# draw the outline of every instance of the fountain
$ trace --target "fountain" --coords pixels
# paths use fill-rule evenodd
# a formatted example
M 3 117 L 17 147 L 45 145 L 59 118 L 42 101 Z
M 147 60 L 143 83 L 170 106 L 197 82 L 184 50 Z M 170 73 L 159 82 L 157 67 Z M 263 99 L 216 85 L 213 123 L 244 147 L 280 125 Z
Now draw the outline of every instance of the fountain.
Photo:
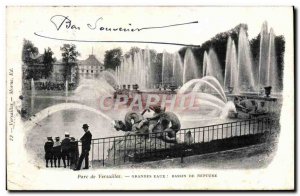
M 260 38 L 260 47 L 259 64 L 258 83 L 258 87 L 260 88 L 268 86 L 271 86 L 273 91 L 277 92 L 279 91 L 278 82 L 278 77 L 277 62 L 275 48 L 275 37 L 274 32 L 272 28 L 270 28 L 270 32 L 268 32 L 268 26 L 267 22 L 264 22 L 261 29 Z
M 206 76 L 200 79 L 194 79 L 189 81 L 182 86 L 178 92 L 178 93 L 182 94 L 190 92 L 201 92 L 206 91 L 201 87 L 205 87 L 205 88 L 209 87 L 212 91 L 208 91 L 213 94 L 216 93 L 215 96 L 217 96 L 225 102 L 227 102 L 227 99 L 224 91 L 221 85 L 218 81 L 217 79 L 212 76 Z
M 92 79 L 87 79 L 81 80 L 78 86 L 75 90 L 74 92 L 74 96 L 69 99 L 75 99 L 89 100 L 93 99 L 96 100 L 100 98 L 102 96 L 112 96 L 114 91 L 113 87 L 112 86 L 104 77 L 100 77 L 100 78 L 96 80 Z
M 66 80 L 65 85 L 65 96 L 68 97 L 68 86 L 69 88 L 68 84 L 68 80 Z
M 278 91 L 278 76 L 277 63 L 275 49 L 275 36 L 272 28 L 270 29 L 269 44 L 268 58 L 267 65 L 268 72 L 267 77 L 267 81 L 266 85 L 268 86 L 269 85 L 272 87 L 273 91 Z
M 271 86 L 273 91 L 277 92 L 278 84 L 278 78 L 275 48 L 275 36 L 272 28 L 268 34 L 267 22 L 262 27 L 260 44 L 259 61 L 258 66 L 254 66 L 250 46 L 245 27 L 241 26 L 238 37 L 237 43 L 229 36 L 227 41 L 225 65 L 225 70 L 222 69 L 217 53 L 211 47 L 208 51 L 204 51 L 202 71 L 198 72 L 198 66 L 191 47 L 186 49 L 183 62 L 178 52 L 171 54 L 165 51 L 162 54 L 162 62 L 161 66 L 151 66 L 151 57 L 149 49 L 140 50 L 129 56 L 123 58 L 120 65 L 117 69 L 115 73 L 119 84 L 138 84 L 142 92 L 150 88 L 155 88 L 155 83 L 161 83 L 160 89 L 165 89 L 171 86 L 174 92 L 176 86 L 182 86 L 181 91 L 188 86 L 190 91 L 194 91 L 204 93 L 209 93 L 214 95 L 226 102 L 226 96 L 223 89 L 234 95 L 242 94 L 247 96 L 256 92 L 262 87 Z
M 242 26 L 240 29 L 238 43 L 238 54 L 237 61 L 238 66 L 237 74 L 238 72 L 237 78 L 238 76 L 237 82 L 238 80 L 239 88 L 240 90 L 245 92 L 254 91 L 255 89 L 254 76 L 252 64 L 252 59 L 249 42 L 246 33 L 245 29 Z
M 162 83 L 163 85 L 167 85 L 171 83 L 171 80 L 173 76 L 173 70 L 172 59 L 172 55 L 168 53 L 165 51 L 163 52 L 162 67 Z
M 198 78 L 198 71 L 196 61 L 192 51 L 190 48 L 188 48 L 185 53 L 184 59 L 183 74 L 183 84 L 184 84 L 190 80 L 193 79 Z
M 112 86 L 116 86 L 117 84 L 117 80 L 114 73 L 113 73 L 109 71 L 102 71 L 100 75 L 100 78 L 102 78 L 108 83 Z
M 136 83 L 139 84 L 140 88 L 144 90 L 151 88 L 157 83 L 158 83 L 157 78 L 157 72 L 156 68 L 151 65 L 151 55 L 150 51 L 147 47 L 146 49 L 136 52 L 128 57 L 123 57 L 121 61 L 121 66 L 117 67 L 115 73 L 116 81 L 120 84 L 132 84 Z M 174 82 L 178 85 L 182 85 L 182 69 L 183 71 L 181 60 L 179 54 L 171 54 L 164 51 L 162 57 L 162 70 L 161 68 L 162 82 L 163 84 L 168 85 Z M 174 78 L 173 74 L 177 75 Z
M 204 58 L 204 66 L 202 67 L 205 67 L 204 70 L 203 76 L 212 76 L 216 78 L 220 83 L 223 83 L 223 77 L 221 67 L 217 56 L 215 52 L 211 47 L 207 56 L 207 54 L 205 51 Z
M 146 89 L 150 87 L 152 82 L 152 72 L 151 64 L 150 53 L 149 49 L 145 49 L 144 51 L 141 50 L 128 57 L 123 57 L 121 61 L 121 65 L 120 66 L 116 68 L 115 74 L 116 82 L 121 85 L 124 84 L 129 84 L 138 83 L 142 89 Z
M 173 65 L 172 63 L 173 69 L 173 76 L 174 84 L 177 86 L 182 86 L 182 84 L 183 80 L 182 82 L 183 77 L 182 79 L 183 71 L 183 66 L 181 60 L 181 58 L 178 52 L 176 52 L 175 54 L 174 52 L 172 59 L 173 57 Z
M 151 55 L 150 51 L 148 47 L 146 47 L 146 49 L 144 51 L 144 62 L 146 66 L 146 86 L 147 88 L 151 88 L 151 85 L 154 83 L 153 78 L 154 70 L 153 72 L 153 67 L 151 65 Z
M 180 89 L 179 88 L 178 94 L 190 94 L 191 96 L 195 96 L 195 101 L 196 105 L 200 106 L 204 106 L 217 109 L 220 113 L 220 117 L 224 118 L 228 116 L 224 115 L 230 112 L 235 112 L 236 114 L 236 110 L 234 104 L 230 101 L 228 101 L 224 91 L 221 85 L 217 79 L 215 77 L 211 76 L 205 76 L 205 77 L 198 79 L 193 79 L 184 84 Z M 206 89 L 210 88 L 209 92 L 203 92 L 203 86 L 205 90 Z M 226 111 L 223 110 L 225 109 Z
M 229 36 L 227 43 L 226 59 L 225 68 L 224 86 L 225 90 L 227 88 L 230 93 L 235 93 L 235 94 L 239 93 L 238 79 L 237 74 L 237 64 L 236 49 L 234 41 Z
M 269 47 L 269 38 L 268 27 L 267 22 L 264 22 L 262 25 L 260 36 L 260 44 L 259 61 L 259 65 L 258 78 L 258 82 L 260 86 L 266 86 L 267 84 L 267 78 L 266 76 L 268 72 L 268 70 L 266 65 L 268 64 L 268 59 L 269 51 L 268 53 Z

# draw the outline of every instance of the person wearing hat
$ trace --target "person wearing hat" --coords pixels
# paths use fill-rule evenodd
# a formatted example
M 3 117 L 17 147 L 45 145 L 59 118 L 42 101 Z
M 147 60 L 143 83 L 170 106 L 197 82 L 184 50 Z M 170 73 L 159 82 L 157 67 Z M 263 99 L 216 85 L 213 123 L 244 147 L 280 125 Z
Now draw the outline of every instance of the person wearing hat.
M 53 151 L 53 141 L 52 137 L 47 137 L 47 140 L 44 145 L 45 154 L 46 166 L 47 168 L 48 166 L 48 164 L 49 160 L 52 168 L 53 164 L 52 166 L 53 163 L 52 162 L 53 156 L 52 149 Z
M 73 170 L 80 170 L 84 158 L 85 160 L 85 165 L 84 169 L 89 169 L 89 153 L 91 144 L 92 136 L 91 132 L 89 130 L 89 126 L 87 124 L 83 124 L 83 126 L 82 127 L 85 133 L 84 134 L 81 138 L 80 140 L 82 144 L 82 151 L 80 156 L 79 159 L 78 163 L 75 169 Z
M 61 146 L 60 137 L 55 137 L 55 141 L 53 147 L 53 153 L 54 163 L 54 167 L 60 167 L 61 153 Z
M 70 134 L 66 132 L 65 134 L 65 138 L 62 140 L 61 145 L 61 154 L 64 166 L 65 169 L 67 165 L 68 167 L 70 163 L 69 151 L 70 153 Z M 67 163 L 66 165 L 66 161 L 67 159 Z

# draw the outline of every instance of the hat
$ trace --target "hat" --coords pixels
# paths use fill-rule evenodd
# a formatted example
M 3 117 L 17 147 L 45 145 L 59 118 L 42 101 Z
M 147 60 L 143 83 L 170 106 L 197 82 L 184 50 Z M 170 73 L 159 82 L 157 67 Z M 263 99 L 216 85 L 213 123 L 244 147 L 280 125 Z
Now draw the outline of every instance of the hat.
M 49 140 L 51 140 L 53 138 L 49 136 L 49 137 L 46 138 Z
M 88 124 L 83 124 L 82 128 L 88 128 L 89 127 Z
M 69 137 L 71 135 L 67 132 L 65 132 L 65 137 Z

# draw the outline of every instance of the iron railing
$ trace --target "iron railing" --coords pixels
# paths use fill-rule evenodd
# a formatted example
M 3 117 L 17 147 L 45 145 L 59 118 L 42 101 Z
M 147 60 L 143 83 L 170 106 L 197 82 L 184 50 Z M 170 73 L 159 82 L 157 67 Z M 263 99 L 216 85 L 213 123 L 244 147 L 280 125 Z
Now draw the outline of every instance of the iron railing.
M 216 151 L 228 148 L 228 147 L 233 148 L 249 144 L 249 141 L 258 142 L 262 142 L 263 135 L 266 133 L 272 133 L 276 120 L 265 117 L 263 118 L 250 119 L 200 127 L 181 129 L 176 134 L 177 142 L 167 141 L 169 134 L 175 134 L 175 131 L 159 132 L 148 134 L 128 134 L 123 136 L 111 137 L 92 139 L 90 155 L 90 159 L 92 166 L 104 166 L 119 165 L 131 162 L 138 162 L 163 159 L 174 157 L 181 157 L 208 152 L 214 150 Z

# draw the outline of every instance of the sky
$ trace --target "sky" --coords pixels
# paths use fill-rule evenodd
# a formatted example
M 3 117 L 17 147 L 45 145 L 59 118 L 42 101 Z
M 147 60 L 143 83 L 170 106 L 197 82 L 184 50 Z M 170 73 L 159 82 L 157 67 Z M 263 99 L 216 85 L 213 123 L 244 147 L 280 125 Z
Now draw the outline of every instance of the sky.
M 8 20 L 7 24 L 8 28 L 8 35 L 15 40 L 15 49 L 19 48 L 21 54 L 22 39 L 30 39 L 42 54 L 45 48 L 50 47 L 57 59 L 61 58 L 60 47 L 65 43 L 75 43 L 81 55 L 78 59 L 85 59 L 93 52 L 101 62 L 106 51 L 120 46 L 124 53 L 133 46 L 154 49 L 158 52 L 165 50 L 169 52 L 177 52 L 182 46 L 152 44 L 106 43 L 86 43 L 59 41 L 36 36 L 35 33 L 44 36 L 62 39 L 81 40 L 108 40 L 112 41 L 121 40 L 138 41 L 161 42 L 169 42 L 185 44 L 200 45 L 204 42 L 210 39 L 220 32 L 228 31 L 241 23 L 246 23 L 248 27 L 249 40 L 260 33 L 261 26 L 264 21 L 268 21 L 268 26 L 273 28 L 276 35 L 282 35 L 289 34 L 289 29 L 285 28 L 286 23 L 282 16 L 286 16 L 290 8 L 270 7 L 166 7 L 63 7 L 50 7 L 46 9 L 41 9 L 38 7 L 12 7 L 7 11 Z M 99 30 L 100 26 L 107 27 L 129 27 L 138 28 L 169 25 L 183 23 L 193 22 L 197 20 L 197 23 L 166 28 L 153 29 L 143 30 L 139 32 L 104 32 Z M 80 30 L 64 28 L 65 22 L 58 31 L 57 28 L 64 18 L 60 16 L 68 16 L 73 27 L 80 28 Z M 87 25 L 88 23 L 92 28 L 96 27 L 93 31 Z M 53 18 L 50 20 L 54 15 L 62 15 Z M 9 28 L 11 24 L 15 28 Z

